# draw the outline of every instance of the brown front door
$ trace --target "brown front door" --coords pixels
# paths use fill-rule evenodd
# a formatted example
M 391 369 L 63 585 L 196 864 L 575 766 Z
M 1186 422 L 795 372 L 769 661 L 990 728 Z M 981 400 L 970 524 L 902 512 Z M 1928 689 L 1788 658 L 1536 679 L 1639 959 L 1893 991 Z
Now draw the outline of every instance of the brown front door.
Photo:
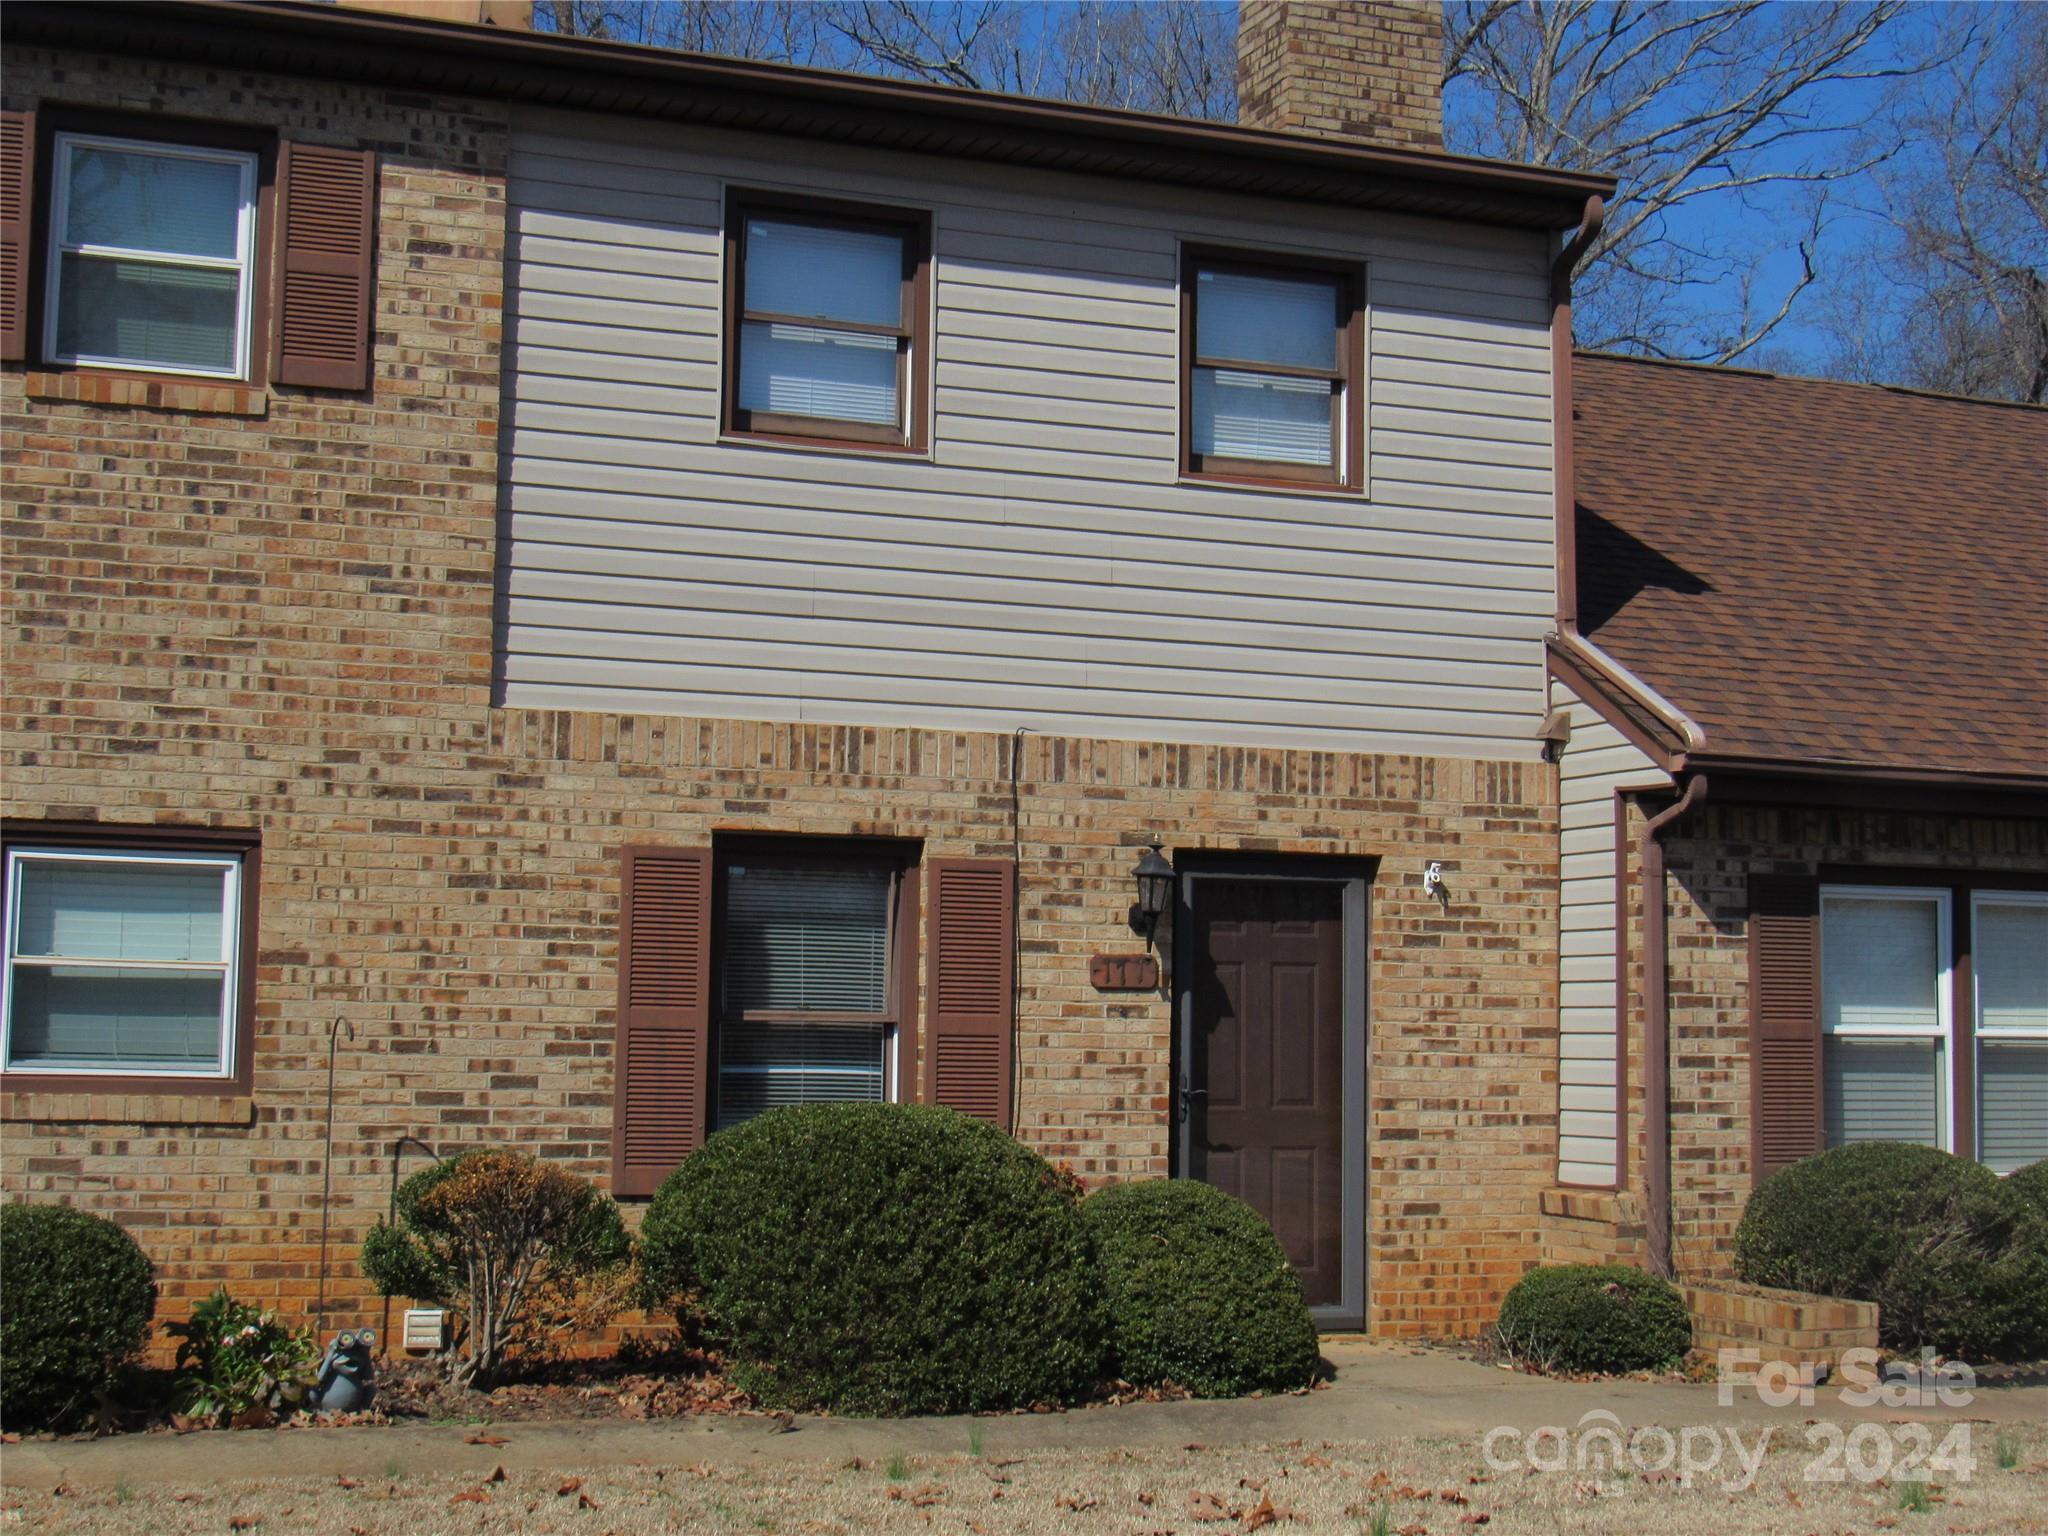
M 1183 1104 L 1187 1172 L 1245 1200 L 1267 1218 L 1300 1273 L 1309 1305 L 1333 1309 L 1342 1301 L 1344 1092 L 1344 887 L 1334 882 L 1218 877 L 1191 881 L 1189 908 L 1191 946 Z

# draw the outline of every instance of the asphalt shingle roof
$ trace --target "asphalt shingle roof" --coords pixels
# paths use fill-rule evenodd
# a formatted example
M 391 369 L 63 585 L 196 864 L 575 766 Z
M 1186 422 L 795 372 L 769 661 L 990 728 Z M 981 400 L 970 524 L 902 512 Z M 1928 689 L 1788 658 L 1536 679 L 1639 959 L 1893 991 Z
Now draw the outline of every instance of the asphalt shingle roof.
M 1678 705 L 1706 730 L 1705 755 L 1898 770 L 2048 776 L 2048 409 L 1972 402 L 1857 385 L 1581 354 L 1574 377 L 1580 630 Z

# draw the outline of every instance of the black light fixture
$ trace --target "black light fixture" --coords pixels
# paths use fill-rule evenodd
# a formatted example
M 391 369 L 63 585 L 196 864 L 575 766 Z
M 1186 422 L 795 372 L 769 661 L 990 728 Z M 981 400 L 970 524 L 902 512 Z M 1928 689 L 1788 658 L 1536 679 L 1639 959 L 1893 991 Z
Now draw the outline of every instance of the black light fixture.
M 1132 913 L 1132 928 L 1144 932 L 1149 950 L 1152 945 L 1159 919 L 1171 902 L 1175 878 L 1174 868 L 1161 854 L 1161 844 L 1154 842 L 1140 858 L 1134 872 L 1137 888 L 1137 901 Z

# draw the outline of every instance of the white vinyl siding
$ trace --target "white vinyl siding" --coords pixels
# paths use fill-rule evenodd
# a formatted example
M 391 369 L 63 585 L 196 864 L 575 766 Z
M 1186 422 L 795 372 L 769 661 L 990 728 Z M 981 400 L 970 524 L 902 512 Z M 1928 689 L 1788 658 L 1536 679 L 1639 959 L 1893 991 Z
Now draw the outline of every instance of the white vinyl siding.
M 517 275 L 506 360 L 503 702 L 514 706 L 1007 730 L 1019 725 L 1093 736 L 1533 759 L 1552 595 L 1547 257 L 1539 235 L 959 164 L 724 132 L 532 113 L 513 134 L 509 211 Z M 727 186 L 862 199 L 933 216 L 934 395 L 931 453 L 891 457 L 718 441 L 723 199 Z M 1369 273 L 1367 495 L 1178 484 L 1179 249 L 1189 241 L 1359 262 Z
M 4 1000 L 6 1070 L 12 1073 L 104 1074 L 126 1076 L 226 1077 L 234 1071 L 232 1039 L 237 992 L 239 860 L 198 854 L 88 853 L 55 849 L 16 849 L 8 854 Z
M 1572 734 L 1560 761 L 1560 1031 L 1558 1180 L 1566 1185 L 1613 1185 L 1617 1167 L 1618 1098 L 1623 1086 L 1618 1044 L 1617 949 L 1615 791 L 1669 782 L 1648 756 L 1562 683 L 1552 681 L 1551 702 L 1568 710 Z

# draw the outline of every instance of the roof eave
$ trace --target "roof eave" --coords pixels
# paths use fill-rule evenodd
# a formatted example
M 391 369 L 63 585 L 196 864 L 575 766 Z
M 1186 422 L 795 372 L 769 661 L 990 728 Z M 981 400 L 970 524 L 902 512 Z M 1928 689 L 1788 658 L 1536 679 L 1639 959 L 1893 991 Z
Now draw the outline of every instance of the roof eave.
M 1574 226 L 1590 193 L 1612 194 L 1610 178 L 1115 110 L 615 43 L 274 0 L 106 0 L 90 7 L 21 0 L 8 10 L 9 44 L 41 43 L 643 117 L 692 122 L 1038 167 L 1547 230 Z

